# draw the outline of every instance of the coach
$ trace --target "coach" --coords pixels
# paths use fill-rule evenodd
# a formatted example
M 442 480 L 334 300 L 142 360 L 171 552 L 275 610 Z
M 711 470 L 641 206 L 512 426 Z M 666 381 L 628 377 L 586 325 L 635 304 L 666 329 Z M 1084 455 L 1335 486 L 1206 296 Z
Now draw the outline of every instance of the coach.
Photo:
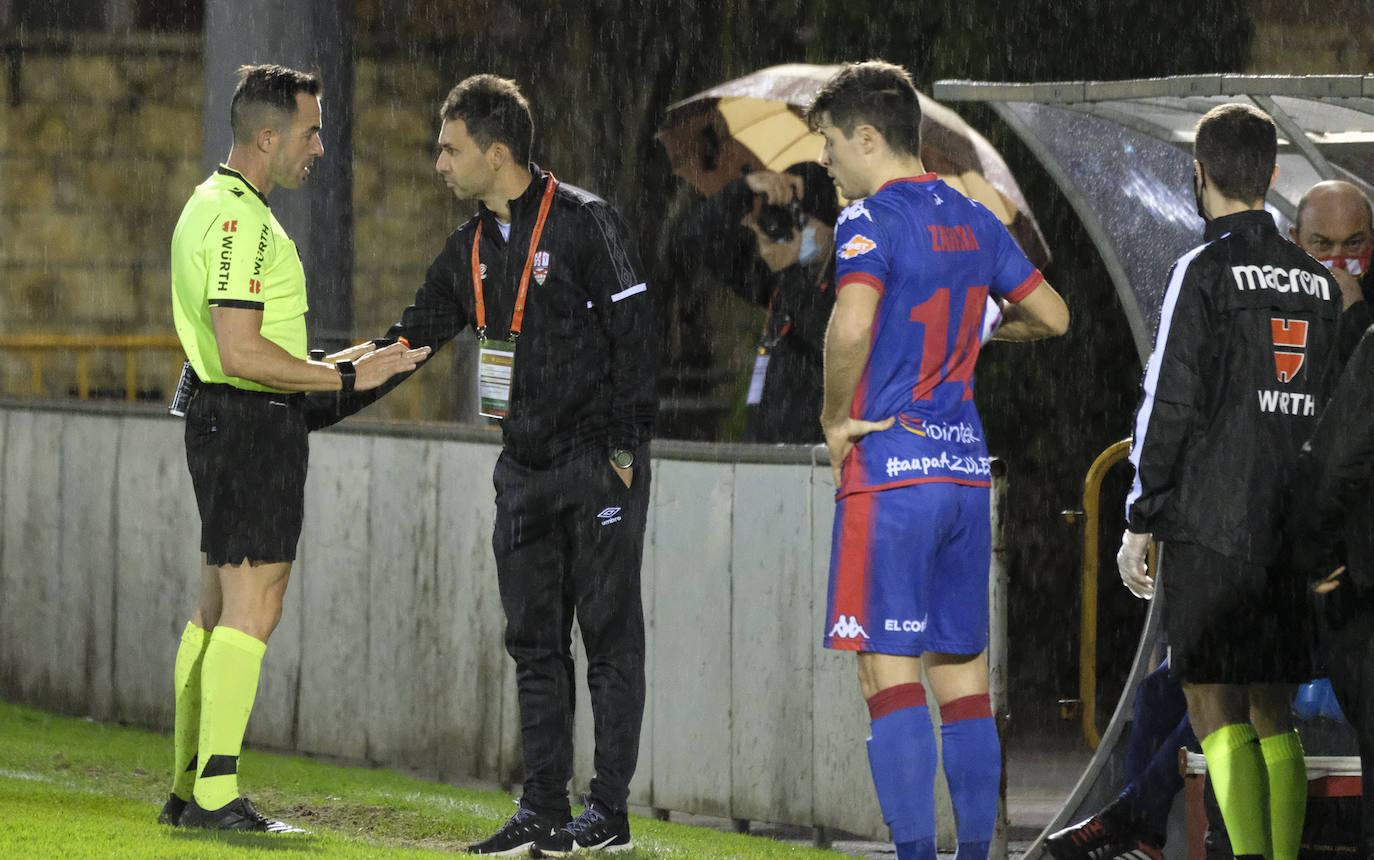
M 501 420 L 503 448 L 494 472 L 497 512 L 492 544 L 506 623 L 505 647 L 515 662 L 524 760 L 524 789 L 517 812 L 495 834 L 467 849 L 477 854 L 516 854 L 534 846 L 546 854 L 589 848 L 623 850 L 632 846 L 626 813 L 629 783 L 636 767 L 645 691 L 640 567 L 649 495 L 649 442 L 655 410 L 657 345 L 650 293 L 625 225 L 610 204 L 529 162 L 534 127 L 527 101 L 515 81 L 479 74 L 457 84 L 441 107 L 436 171 L 459 200 L 478 200 L 478 212 L 451 234 L 389 338 L 437 349 L 469 327 L 479 342 L 478 383 L 482 415 Z M 584 813 L 572 820 L 568 792 L 573 766 L 574 671 L 569 643 L 576 616 L 588 659 L 587 678 L 594 718 L 595 772 Z M 356 411 L 386 388 L 344 399 L 340 414 Z

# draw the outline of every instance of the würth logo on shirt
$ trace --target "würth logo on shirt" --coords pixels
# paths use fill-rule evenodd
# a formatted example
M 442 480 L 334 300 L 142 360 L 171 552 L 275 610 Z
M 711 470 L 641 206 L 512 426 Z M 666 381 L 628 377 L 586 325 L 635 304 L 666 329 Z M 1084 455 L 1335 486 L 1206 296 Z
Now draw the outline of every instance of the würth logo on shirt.
M 236 220 L 222 222 L 222 232 L 236 232 L 238 221 Z
M 840 614 L 830 632 L 830 636 L 843 639 L 869 638 L 867 633 L 857 620 L 857 616 Z
M 1289 383 L 1295 378 L 1305 361 L 1305 350 L 1307 346 L 1309 322 L 1302 320 L 1279 318 L 1271 318 L 1271 327 L 1277 379 L 1284 383 Z

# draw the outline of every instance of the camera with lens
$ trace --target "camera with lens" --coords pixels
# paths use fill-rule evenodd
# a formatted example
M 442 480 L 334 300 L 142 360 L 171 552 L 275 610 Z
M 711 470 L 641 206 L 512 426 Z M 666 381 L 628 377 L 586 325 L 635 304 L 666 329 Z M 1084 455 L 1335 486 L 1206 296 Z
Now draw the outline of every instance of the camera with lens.
M 801 230 L 807 219 L 800 199 L 795 199 L 785 205 L 776 205 L 764 204 L 756 217 L 756 222 L 760 230 L 774 242 L 787 242 L 792 240 L 796 232 Z

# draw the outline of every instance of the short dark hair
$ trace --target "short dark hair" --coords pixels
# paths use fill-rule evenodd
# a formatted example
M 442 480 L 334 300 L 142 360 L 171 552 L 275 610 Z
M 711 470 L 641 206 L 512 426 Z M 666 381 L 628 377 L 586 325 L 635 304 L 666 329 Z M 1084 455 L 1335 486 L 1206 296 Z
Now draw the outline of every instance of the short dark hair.
M 883 137 L 890 148 L 899 155 L 919 156 L 921 112 L 917 91 L 909 74 L 903 67 L 880 60 L 872 60 L 865 62 L 848 64 L 829 79 L 816 96 L 804 115 L 813 131 L 824 116 L 848 138 L 859 124 L 866 123 L 873 126 Z
M 803 181 L 803 191 L 801 196 L 802 210 L 831 227 L 839 214 L 838 196 L 834 183 L 823 166 L 814 161 L 806 161 L 787 167 L 784 173 L 800 176 Z
M 1264 199 L 1273 176 L 1277 151 L 1277 131 L 1274 123 L 1268 114 L 1248 104 L 1229 103 L 1212 108 L 1197 122 L 1193 154 L 1204 170 L 1206 180 L 1221 194 L 1228 199 L 1247 203 Z
M 522 164 L 529 162 L 533 136 L 533 123 L 528 102 L 516 81 L 491 74 L 479 74 L 464 79 L 449 92 L 440 109 L 441 120 L 462 120 L 470 137 L 485 151 L 492 143 L 499 142 L 508 146 L 516 162 Z
M 231 102 L 230 113 L 231 127 L 235 141 L 246 143 L 252 140 L 253 136 L 270 122 L 264 111 L 283 112 L 288 116 L 296 113 L 296 95 L 301 92 L 318 97 L 322 91 L 322 83 L 316 75 L 273 64 L 239 66 L 237 72 L 240 79 L 235 89 Z

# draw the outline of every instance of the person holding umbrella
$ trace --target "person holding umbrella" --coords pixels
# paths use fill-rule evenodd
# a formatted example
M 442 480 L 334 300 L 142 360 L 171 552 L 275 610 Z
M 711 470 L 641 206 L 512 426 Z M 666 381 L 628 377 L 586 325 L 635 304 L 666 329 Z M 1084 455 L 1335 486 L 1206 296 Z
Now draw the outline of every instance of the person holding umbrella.
M 991 551 L 989 459 L 971 389 L 987 296 L 997 298 L 1005 316 L 997 339 L 1028 340 L 1064 333 L 1068 324 L 1068 308 L 992 213 L 927 172 L 920 155 L 921 104 L 907 71 L 890 63 L 873 61 L 845 66 L 824 85 L 806 113 L 809 124 L 825 138 L 820 161 L 852 203 L 836 221 L 837 295 L 826 338 L 822 424 L 837 489 L 824 646 L 857 652 L 859 682 L 873 721 L 868 750 L 876 791 L 900 860 L 935 860 L 934 778 L 936 750 L 921 676 L 929 682 L 940 708 L 944 768 L 957 821 L 958 860 L 982 860 L 988 853 L 996 818 L 1001 770 L 999 743 L 991 709 L 985 652 L 988 628 L 987 581 Z
M 810 444 L 821 440 L 815 417 L 820 412 L 823 337 L 833 304 L 833 224 L 839 209 L 833 182 L 816 162 L 802 162 L 781 173 L 758 169 L 726 184 L 692 211 L 678 232 L 678 251 L 684 267 L 699 259 L 724 284 L 743 299 L 767 309 L 747 396 L 745 442 Z

